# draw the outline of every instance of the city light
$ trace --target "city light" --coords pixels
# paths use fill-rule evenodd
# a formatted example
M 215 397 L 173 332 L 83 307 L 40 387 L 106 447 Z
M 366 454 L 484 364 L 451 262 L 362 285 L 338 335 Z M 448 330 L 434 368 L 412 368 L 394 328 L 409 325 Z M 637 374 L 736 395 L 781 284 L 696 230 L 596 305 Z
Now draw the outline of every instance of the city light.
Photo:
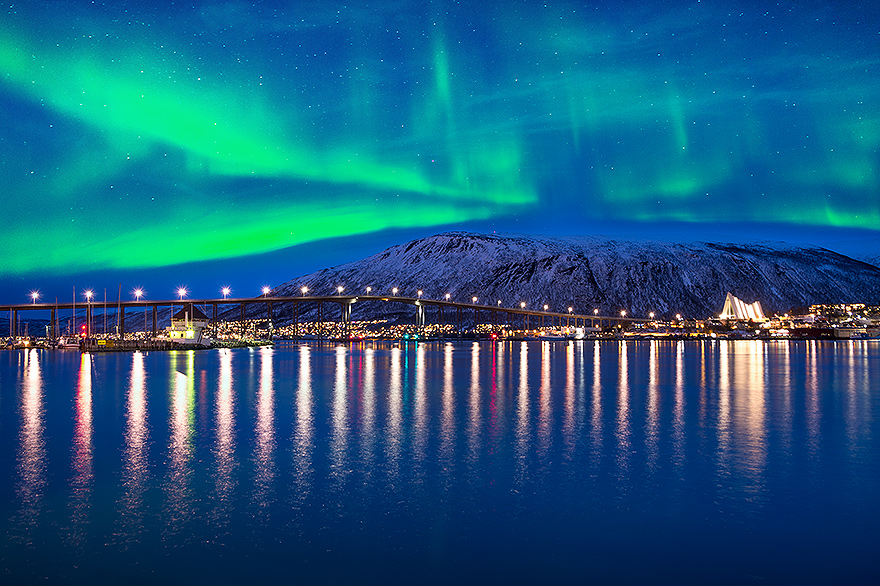
M 392 295 L 396 295 L 398 293 L 398 289 L 399 288 L 395 287 L 393 288 L 392 289 Z
M 655 314 L 653 311 L 651 312 L 649 312 L 649 318 L 652 319 L 654 318 Z
M 94 295 L 92 290 L 89 289 L 84 291 L 84 294 L 88 302 L 89 301 L 90 302 L 92 297 Z
M 599 311 L 599 309 L 594 309 L 594 315 L 598 315 Z
M 546 303 L 543 307 L 544 311 L 548 311 L 549 307 Z
M 268 286 L 263 286 L 261 290 L 263 296 L 268 296 L 268 295 L 271 290 L 272 289 Z
M 450 300 L 451 296 L 450 292 L 445 294 L 445 298 L 448 302 Z
M 337 293 L 341 295 L 344 289 L 344 287 L 340 285 L 340 286 L 337 287 Z
M 620 313 L 621 317 L 625 317 L 626 313 L 626 312 L 627 311 L 623 310 L 622 309 Z
M 181 299 L 187 295 L 187 289 L 184 287 L 179 287 L 177 290 L 177 294 L 179 298 L 180 299 Z
M 573 313 L 573 307 L 569 306 L 568 309 L 568 313 Z
M 525 309 L 526 305 L 526 303 L 525 302 L 521 302 L 520 305 L 521 309 Z
M 225 286 L 221 288 L 221 295 L 222 293 L 224 300 L 228 297 L 231 292 L 231 288 L 227 286 Z
M 501 306 L 501 302 L 502 304 L 501 300 L 498 300 L 497 303 L 498 306 Z
M 423 293 L 422 289 L 417 291 L 417 295 L 420 299 L 422 297 Z
M 32 291 L 30 294 L 34 304 L 35 304 L 40 295 L 38 291 Z
M 141 297 L 143 297 L 144 293 L 143 289 L 139 288 L 137 288 L 133 290 L 133 294 L 135 297 L 136 301 L 140 301 Z
M 304 286 L 300 288 L 303 296 L 305 296 L 306 295 L 308 291 L 308 287 Z
M 366 288 L 366 293 L 369 294 L 371 293 L 372 289 L 372 287 L 368 286 Z
M 676 320 L 680 320 L 679 321 L 682 319 L 681 314 L 676 314 Z
M 475 305 L 477 303 L 478 299 L 478 298 L 479 297 L 476 296 L 472 297 L 472 301 Z

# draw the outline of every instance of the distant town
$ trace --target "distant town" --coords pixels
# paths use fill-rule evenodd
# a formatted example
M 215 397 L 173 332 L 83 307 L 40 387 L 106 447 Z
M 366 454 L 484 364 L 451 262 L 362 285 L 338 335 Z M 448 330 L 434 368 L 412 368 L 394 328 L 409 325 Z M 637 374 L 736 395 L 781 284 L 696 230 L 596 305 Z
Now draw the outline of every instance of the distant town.
M 358 319 L 291 319 L 289 315 L 273 319 L 269 310 L 266 317 L 229 319 L 209 318 L 196 302 L 181 302 L 182 307 L 167 320 L 171 324 L 158 331 L 149 329 L 145 311 L 142 329 L 136 327 L 120 334 L 115 315 L 92 316 L 80 320 L 74 315 L 67 320 L 66 328 L 56 324 L 57 337 L 49 336 L 50 327 L 26 321 L 17 326 L 17 335 L 5 338 L 6 348 L 73 348 L 90 351 L 151 350 L 264 345 L 282 341 L 317 340 L 352 342 L 371 340 L 409 341 L 502 340 L 702 339 L 794 339 L 829 340 L 880 339 L 880 305 L 853 304 L 817 304 L 769 317 L 764 315 L 759 303 L 747 304 L 729 294 L 724 307 L 718 318 L 697 319 L 676 315 L 670 319 L 634 318 L 597 317 L 593 319 L 561 314 L 526 314 L 484 311 L 485 319 L 480 319 L 478 311 L 473 311 L 473 319 L 454 322 L 427 323 L 421 312 L 409 323 L 405 317 Z

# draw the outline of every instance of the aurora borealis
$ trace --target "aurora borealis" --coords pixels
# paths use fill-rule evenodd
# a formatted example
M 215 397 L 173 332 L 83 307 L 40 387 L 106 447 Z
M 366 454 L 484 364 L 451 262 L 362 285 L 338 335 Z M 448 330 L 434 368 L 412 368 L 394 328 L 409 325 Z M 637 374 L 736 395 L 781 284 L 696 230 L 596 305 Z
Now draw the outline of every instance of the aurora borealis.
M 3 237 L 0 241 L 0 275 L 19 279 L 37 275 L 68 276 L 97 271 L 127 272 L 204 261 L 253 257 L 299 245 L 399 228 L 433 232 L 478 225 L 504 231 L 612 232 L 616 222 L 671 223 L 705 230 L 718 222 L 814 229 L 877 230 L 880 221 L 880 13 L 874 3 L 667 2 L 663 3 L 413 2 L 204 2 L 150 6 L 142 2 L 8 2 L 0 12 L 0 167 Z M 294 277 L 292 264 L 277 276 Z

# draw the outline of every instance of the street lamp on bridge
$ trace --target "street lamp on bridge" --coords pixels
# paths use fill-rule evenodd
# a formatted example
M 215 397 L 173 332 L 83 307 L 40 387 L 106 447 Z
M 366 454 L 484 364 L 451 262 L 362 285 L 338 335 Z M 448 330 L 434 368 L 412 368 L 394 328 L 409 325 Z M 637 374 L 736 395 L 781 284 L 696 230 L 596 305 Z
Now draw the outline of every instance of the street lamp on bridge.
M 35 304 L 40 295 L 38 291 L 31 291 L 30 295 L 34 304 Z
M 303 286 L 302 288 L 301 286 L 301 291 L 303 296 L 305 296 L 306 295 L 308 291 L 308 287 L 307 286 Z
M 228 297 L 231 292 L 231 288 L 227 286 L 225 286 L 221 288 L 221 295 L 222 293 L 224 300 Z
M 177 294 L 180 300 L 182 300 L 187 294 L 188 293 L 186 288 L 184 287 L 179 287 L 177 290 Z
M 271 289 L 269 286 L 263 286 L 261 290 L 262 292 L 262 294 L 265 298 L 270 293 Z

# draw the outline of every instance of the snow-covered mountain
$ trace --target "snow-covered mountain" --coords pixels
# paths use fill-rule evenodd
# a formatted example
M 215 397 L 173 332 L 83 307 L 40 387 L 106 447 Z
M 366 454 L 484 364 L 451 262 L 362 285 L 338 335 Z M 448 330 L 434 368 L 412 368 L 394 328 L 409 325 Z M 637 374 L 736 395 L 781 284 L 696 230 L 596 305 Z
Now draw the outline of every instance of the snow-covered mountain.
M 595 307 L 608 316 L 624 309 L 631 315 L 646 315 L 651 311 L 668 318 L 677 313 L 700 318 L 719 314 L 728 291 L 748 302 L 759 300 L 767 312 L 782 311 L 815 303 L 850 302 L 880 303 L 880 268 L 825 249 L 766 242 L 743 244 L 700 242 L 681 243 L 650 241 L 628 241 L 595 236 L 558 237 L 478 234 L 462 232 L 450 232 L 401 244 L 370 257 L 296 278 L 272 290 L 271 296 L 298 295 L 303 285 L 313 294 L 333 294 L 338 286 L 344 286 L 346 295 L 365 291 L 369 285 L 373 294 L 391 294 L 391 288 L 397 287 L 401 296 L 414 296 L 421 289 L 425 298 L 442 299 L 448 292 L 453 300 L 470 301 L 475 295 L 481 304 L 517 307 L 523 302 L 536 310 L 546 304 L 554 311 L 565 312 L 570 305 L 579 313 L 592 313 Z

